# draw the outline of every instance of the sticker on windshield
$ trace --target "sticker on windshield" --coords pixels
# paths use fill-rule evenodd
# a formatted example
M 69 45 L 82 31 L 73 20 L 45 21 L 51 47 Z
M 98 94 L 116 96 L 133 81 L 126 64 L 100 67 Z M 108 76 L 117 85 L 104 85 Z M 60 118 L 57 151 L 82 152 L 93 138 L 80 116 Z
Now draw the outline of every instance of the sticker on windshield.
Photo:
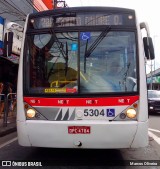
M 80 35 L 80 39 L 84 41 L 86 41 L 90 39 L 91 37 L 91 33 L 89 32 L 81 32 Z
M 78 47 L 76 43 L 72 43 L 74 44 L 71 44 L 71 51 L 77 51 L 78 49 Z
M 77 89 L 75 88 L 47 88 L 43 91 L 46 93 L 76 93 L 77 91 Z
M 66 93 L 66 88 L 45 88 L 44 92 L 47 93 Z

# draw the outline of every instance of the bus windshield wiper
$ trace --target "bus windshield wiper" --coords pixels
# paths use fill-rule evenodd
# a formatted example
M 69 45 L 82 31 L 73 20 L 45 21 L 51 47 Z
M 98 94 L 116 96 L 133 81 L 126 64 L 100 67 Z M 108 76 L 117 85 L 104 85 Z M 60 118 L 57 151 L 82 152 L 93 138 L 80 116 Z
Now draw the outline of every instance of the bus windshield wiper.
M 66 51 L 64 51 L 62 42 L 59 41 L 54 30 L 51 30 L 52 36 L 53 38 L 54 36 L 54 43 L 56 43 L 58 47 L 58 48 L 60 51 L 65 61 L 65 76 L 66 76 L 68 68 L 68 44 L 66 41 Z M 52 67 L 49 72 L 48 77 L 48 79 L 53 69 L 53 67 Z
M 101 33 L 97 38 L 92 44 L 89 49 L 85 52 L 85 58 L 89 57 L 90 55 L 98 45 L 104 38 L 110 30 L 111 28 L 111 26 L 108 27 L 107 25 L 107 28 L 103 31 Z M 87 43 L 86 45 L 88 45 Z
M 68 68 L 68 44 L 66 40 L 66 57 L 65 62 L 66 60 L 65 65 L 65 76 L 66 76 Z
M 124 78 L 123 79 L 125 86 L 125 91 L 127 91 L 126 81 L 127 79 L 129 69 L 131 64 L 129 63 L 128 63 L 126 72 L 124 74 Z
M 105 30 L 101 32 L 101 33 L 97 38 L 92 44 L 88 50 L 87 51 L 88 43 L 88 38 L 87 40 L 85 49 L 84 60 L 84 73 L 86 73 L 86 58 L 89 57 L 94 50 L 98 45 L 104 38 L 110 30 L 111 28 L 111 26 L 108 27 L 108 25 Z
M 87 40 L 85 49 L 84 62 L 84 73 L 86 73 L 86 58 L 87 52 L 88 42 L 88 38 Z
M 58 48 L 60 51 L 62 55 L 66 62 L 66 57 L 65 52 L 63 48 L 62 42 L 59 41 L 54 30 L 51 30 L 51 32 L 55 39 L 56 45 L 57 43 Z

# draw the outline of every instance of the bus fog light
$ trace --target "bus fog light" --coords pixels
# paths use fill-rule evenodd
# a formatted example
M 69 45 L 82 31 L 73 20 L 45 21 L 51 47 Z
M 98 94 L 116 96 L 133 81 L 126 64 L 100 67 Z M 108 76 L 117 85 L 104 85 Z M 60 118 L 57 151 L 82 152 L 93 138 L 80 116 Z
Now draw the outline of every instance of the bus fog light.
M 126 113 L 128 118 L 135 118 L 137 113 L 136 112 L 134 109 L 128 109 Z
M 121 113 L 120 116 L 121 119 L 125 119 L 126 118 L 126 114 L 125 113 Z
M 28 109 L 27 112 L 27 117 L 30 118 L 34 118 L 36 114 L 35 110 L 33 109 Z

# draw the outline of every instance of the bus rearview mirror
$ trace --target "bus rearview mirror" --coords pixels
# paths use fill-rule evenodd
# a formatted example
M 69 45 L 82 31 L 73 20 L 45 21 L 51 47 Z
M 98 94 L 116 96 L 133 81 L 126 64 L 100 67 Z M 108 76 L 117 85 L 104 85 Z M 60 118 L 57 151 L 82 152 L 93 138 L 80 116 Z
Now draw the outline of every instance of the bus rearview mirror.
M 155 55 L 154 50 L 152 39 L 151 37 L 144 37 L 143 40 L 144 47 L 145 55 L 148 60 L 152 60 L 155 59 Z

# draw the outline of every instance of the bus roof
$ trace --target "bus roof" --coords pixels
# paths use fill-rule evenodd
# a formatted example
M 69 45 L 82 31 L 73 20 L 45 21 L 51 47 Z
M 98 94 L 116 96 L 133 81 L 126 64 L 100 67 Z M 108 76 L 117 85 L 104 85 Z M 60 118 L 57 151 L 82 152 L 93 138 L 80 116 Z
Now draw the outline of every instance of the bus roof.
M 36 13 L 32 13 L 30 14 L 31 18 L 33 15 L 34 17 L 43 16 L 49 15 L 54 13 L 58 13 L 62 12 L 60 13 L 73 12 L 88 12 L 89 10 L 93 12 L 104 12 L 108 11 L 106 12 L 116 13 L 120 12 L 121 13 L 135 13 L 135 11 L 136 10 L 127 8 L 113 7 L 103 7 L 97 6 L 99 7 L 87 6 L 89 7 L 85 6 L 87 7 L 74 7 L 58 8 L 53 10 L 49 10 Z

